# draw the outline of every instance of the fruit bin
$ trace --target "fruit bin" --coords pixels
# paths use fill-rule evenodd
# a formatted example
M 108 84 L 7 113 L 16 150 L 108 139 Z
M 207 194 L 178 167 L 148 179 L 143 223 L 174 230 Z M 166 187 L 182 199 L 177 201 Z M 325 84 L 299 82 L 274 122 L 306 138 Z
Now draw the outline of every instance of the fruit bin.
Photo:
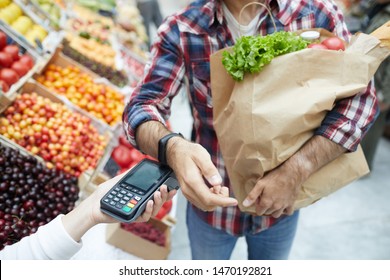
M 46 26 L 53 28 L 54 30 L 59 31 L 61 27 L 65 25 L 66 19 L 66 14 L 63 10 L 55 1 L 41 0 L 18 0 L 16 1 L 24 5 L 34 14 L 38 16 L 41 22 Z
M 129 83 L 129 80 L 125 72 L 117 67 L 116 58 L 117 54 L 111 46 L 99 43 L 91 39 L 83 38 L 77 35 L 67 34 L 63 42 L 63 48 L 62 52 L 67 56 L 83 65 L 97 74 L 105 78 L 117 87 L 122 88 L 126 87 Z
M 61 33 L 55 31 L 43 23 L 37 15 L 32 12 L 29 8 L 18 0 L 14 1 L 5 0 L 7 4 L 0 12 L 0 21 L 8 27 L 23 42 L 23 44 L 35 50 L 39 55 L 44 56 L 48 53 L 53 53 L 61 41 Z M 39 43 L 36 42 L 37 39 Z
M 6 82 L 5 89 L 3 88 L 4 102 L 2 101 L 0 107 L 0 113 L 9 102 L 7 102 L 6 98 L 11 101 L 14 99 L 17 91 L 28 79 L 32 77 L 35 72 L 42 66 L 43 62 L 41 58 L 30 48 L 26 47 L 21 40 L 10 31 L 5 25 L 0 23 L 0 78 L 3 82 L 0 82 L 1 86 L 5 85 L 1 83 Z M 12 70 L 16 73 L 2 73 L 7 68 Z
M 97 123 L 86 116 L 77 108 L 71 104 L 66 104 L 60 99 L 46 90 L 38 84 L 29 82 L 24 85 L 20 90 L 18 95 L 13 104 L 4 111 L 4 117 L 0 117 L 0 121 L 4 124 L 0 131 L 1 134 L 24 147 L 31 152 L 40 156 L 44 159 L 49 167 L 55 167 L 77 177 L 84 171 L 91 168 L 102 169 L 111 153 L 112 147 L 111 140 L 113 137 L 112 133 L 101 128 L 97 127 Z M 43 98 L 49 99 L 46 102 Z M 38 97 L 33 97 L 35 93 Z M 64 123 L 68 120 L 68 124 Z
M 37 161 L 38 162 L 42 164 L 45 164 L 45 161 L 39 156 L 34 154 L 27 150 L 23 147 L 14 142 L 0 134 L 0 142 L 3 146 L 11 148 L 15 150 L 18 150 L 23 156 L 30 157 L 34 157 Z
M 61 213 L 65 214 L 73 209 L 78 199 L 79 190 L 76 178 L 57 170 L 47 168 L 37 157 L 32 155 L 21 147 L 0 136 L 0 174 L 2 174 L 2 179 L 0 182 L 0 212 L 2 223 L 0 229 L 0 251 L 6 246 L 10 245 L 18 241 L 24 237 L 36 232 L 39 227 L 49 222 Z
M 165 235 L 165 241 L 164 246 L 157 245 L 156 243 L 152 242 L 124 229 L 121 227 L 121 223 L 108 224 L 106 228 L 106 242 L 131 254 L 142 259 L 151 260 L 162 260 L 167 259 L 171 249 L 171 226 L 163 221 L 152 218 L 145 224 L 149 224 L 158 229 Z
M 58 50 L 52 57 L 41 71 L 34 75 L 34 79 L 49 91 L 62 100 L 67 104 L 71 103 L 76 106 L 92 119 L 99 123 L 99 126 L 109 130 L 115 133 L 120 130 L 121 124 L 121 118 L 127 97 L 127 95 L 123 93 L 116 87 L 87 68 L 81 65 L 77 62 L 65 56 Z M 88 79 L 88 85 L 84 82 L 70 82 L 69 78 L 62 75 L 72 75 L 71 71 L 79 71 L 78 75 L 74 76 L 80 78 L 84 74 L 83 78 Z M 49 77 L 45 77 L 50 71 L 55 73 Z M 55 69 L 51 69 L 57 67 L 61 69 L 60 73 Z M 107 106 L 112 106 L 109 112 Z M 66 97 L 65 95 L 70 96 L 70 98 Z M 110 123 L 106 122 L 110 119 Z

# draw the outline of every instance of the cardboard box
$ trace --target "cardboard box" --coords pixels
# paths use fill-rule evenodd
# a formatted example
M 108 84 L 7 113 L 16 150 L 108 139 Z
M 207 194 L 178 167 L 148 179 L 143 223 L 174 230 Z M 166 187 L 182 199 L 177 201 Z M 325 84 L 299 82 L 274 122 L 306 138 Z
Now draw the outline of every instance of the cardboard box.
M 166 242 L 164 247 L 158 245 L 150 241 L 140 237 L 130 232 L 125 230 L 120 227 L 120 223 L 112 224 L 107 225 L 106 232 L 106 239 L 107 243 L 112 245 L 140 258 L 148 260 L 163 260 L 167 258 L 170 252 L 171 248 L 171 243 L 170 239 L 171 237 L 170 226 L 163 221 L 152 218 L 147 222 L 164 232 L 166 238 Z

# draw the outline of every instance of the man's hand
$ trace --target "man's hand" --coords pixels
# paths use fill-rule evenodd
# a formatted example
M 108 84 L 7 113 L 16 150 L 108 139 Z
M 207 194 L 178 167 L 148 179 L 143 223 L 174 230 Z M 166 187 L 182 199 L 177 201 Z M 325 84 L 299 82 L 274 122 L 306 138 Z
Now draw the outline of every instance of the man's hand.
M 201 145 L 190 142 L 180 137 L 171 137 L 167 143 L 166 157 L 169 165 L 174 171 L 184 195 L 190 202 L 200 209 L 207 211 L 211 211 L 219 206 L 224 207 L 237 205 L 237 200 L 229 197 L 229 191 L 227 187 L 222 186 L 222 179 L 217 169 L 212 162 L 209 154 Z M 141 150 L 154 157 L 157 158 L 158 154 L 158 143 L 161 138 L 170 133 L 162 123 L 155 121 L 148 121 L 141 124 L 136 131 L 136 140 Z M 210 188 L 206 185 L 206 181 L 210 184 Z
M 278 167 L 272 170 L 257 182 L 255 186 L 244 201 L 243 206 L 248 207 L 254 204 L 256 205 L 256 215 L 270 215 L 278 219 L 283 214 L 291 215 L 294 210 L 293 206 L 300 187 L 307 179 L 313 173 L 326 164 L 333 160 L 346 151 L 343 147 L 321 136 L 313 136 L 302 148 L 286 161 Z
M 174 171 L 179 182 L 184 196 L 193 204 L 200 209 L 207 211 L 212 211 L 219 206 L 224 207 L 237 205 L 237 200 L 233 198 L 229 197 L 229 189 L 221 185 L 222 183 L 222 179 L 213 163 L 209 154 L 201 145 L 193 143 L 179 137 L 175 137 L 169 140 L 167 148 L 167 157 L 168 163 Z M 207 186 L 205 180 L 213 187 Z

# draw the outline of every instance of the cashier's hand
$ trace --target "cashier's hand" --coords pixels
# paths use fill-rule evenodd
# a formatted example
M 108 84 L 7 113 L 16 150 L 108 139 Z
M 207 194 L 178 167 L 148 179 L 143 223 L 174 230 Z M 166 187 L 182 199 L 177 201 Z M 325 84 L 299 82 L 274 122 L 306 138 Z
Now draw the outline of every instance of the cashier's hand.
M 168 142 L 167 151 L 167 160 L 169 165 L 174 171 L 179 183 L 184 196 L 195 206 L 204 211 L 213 211 L 218 206 L 222 207 L 233 206 L 237 205 L 237 200 L 233 198 L 229 197 L 229 188 L 222 186 L 222 179 L 217 169 L 212 162 L 209 153 L 199 144 L 193 143 L 179 137 L 174 137 Z M 207 186 L 205 180 L 213 187 L 210 188 Z
M 91 199 L 94 204 L 91 210 L 91 216 L 96 224 L 101 223 L 113 223 L 118 221 L 100 211 L 100 201 L 103 196 L 114 186 L 128 171 L 127 171 L 101 184 L 98 188 L 91 196 L 95 196 Z M 165 184 L 160 187 L 160 191 L 155 192 L 153 199 L 148 202 L 144 212 L 135 222 L 146 222 L 152 217 L 156 216 L 162 206 L 166 201 L 171 200 L 177 191 L 175 190 L 168 192 L 168 188 Z
M 79 242 L 84 234 L 94 226 L 101 223 L 113 223 L 118 221 L 100 211 L 100 200 L 114 184 L 118 182 L 127 172 L 124 173 L 113 178 L 99 185 L 96 191 L 83 201 L 69 213 L 62 217 L 62 221 L 64 228 L 69 235 L 71 237 L 77 242 Z M 162 206 L 164 202 L 171 199 L 176 194 L 176 190 L 173 190 L 168 193 L 167 185 L 162 185 L 159 192 L 154 193 L 154 201 L 150 200 L 148 203 L 144 212 L 135 222 L 147 222 L 151 217 L 156 215 Z

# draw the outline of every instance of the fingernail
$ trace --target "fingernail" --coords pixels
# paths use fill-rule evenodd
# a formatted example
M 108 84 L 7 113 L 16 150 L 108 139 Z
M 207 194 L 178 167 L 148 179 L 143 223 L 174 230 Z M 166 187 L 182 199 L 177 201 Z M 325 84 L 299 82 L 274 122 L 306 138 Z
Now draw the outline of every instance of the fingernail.
M 249 207 L 252 203 L 253 202 L 247 199 L 246 198 L 243 202 L 243 206 L 245 207 Z
M 222 183 L 222 179 L 220 175 L 218 174 L 216 175 L 215 175 L 211 177 L 208 179 L 209 183 L 213 185 L 217 185 Z

